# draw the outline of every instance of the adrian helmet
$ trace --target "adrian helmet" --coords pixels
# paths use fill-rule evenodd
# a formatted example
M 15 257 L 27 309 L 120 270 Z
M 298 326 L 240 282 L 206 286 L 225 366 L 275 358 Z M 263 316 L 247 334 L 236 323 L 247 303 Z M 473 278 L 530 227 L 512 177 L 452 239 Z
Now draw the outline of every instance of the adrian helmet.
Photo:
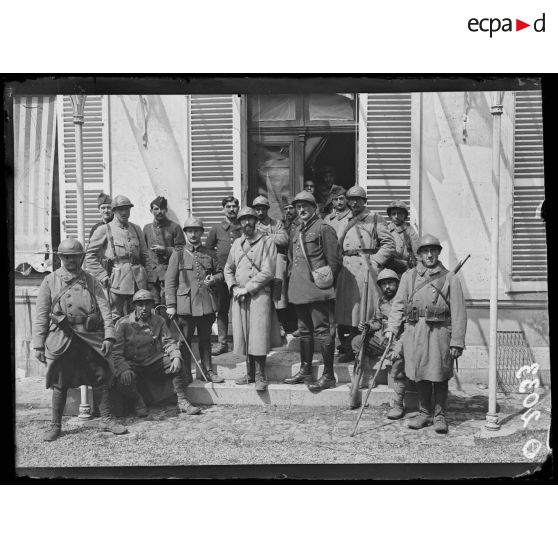
M 57 251 L 58 255 L 82 255 L 85 253 L 82 245 L 77 239 L 73 238 L 65 238 L 59 245 Z
M 346 194 L 347 199 L 348 198 L 362 198 L 366 200 L 367 196 L 366 195 L 366 191 L 361 187 L 357 185 L 355 185 L 349 189 Z
M 257 206 L 265 206 L 269 208 L 270 204 L 268 200 L 265 196 L 261 195 L 255 198 L 252 203 L 252 207 L 254 208 Z
M 398 283 L 400 280 L 396 272 L 390 269 L 383 269 L 379 274 L 377 279 L 377 283 L 379 286 L 381 282 L 385 280 L 389 280 L 391 279 L 396 280 Z
M 311 204 L 317 207 L 317 203 L 314 196 L 309 192 L 305 190 L 303 190 L 296 195 L 293 201 L 294 204 L 296 205 L 297 202 L 306 202 Z
M 426 234 L 420 238 L 417 249 L 418 254 L 422 248 L 429 246 L 433 246 L 438 247 L 442 251 L 442 247 L 438 238 L 430 234 Z
M 401 209 L 406 212 L 407 217 L 409 214 L 409 209 L 407 205 L 404 201 L 399 200 L 395 200 L 390 203 L 387 208 L 386 211 L 389 217 L 391 211 L 394 209 Z
M 140 301 L 147 301 L 149 300 L 154 302 L 154 298 L 151 292 L 145 289 L 139 289 L 134 295 L 132 301 L 134 303 Z
M 199 228 L 204 229 L 204 226 L 202 220 L 193 216 L 190 216 L 185 222 L 184 227 L 183 225 L 183 229 L 185 232 L 187 228 Z
M 239 221 L 243 218 L 252 217 L 256 219 L 257 219 L 257 215 L 254 209 L 250 207 L 243 207 L 239 212 L 237 218 Z
M 123 195 L 116 195 L 112 202 L 112 208 L 115 209 L 115 208 L 128 206 L 129 207 L 134 207 L 129 198 Z

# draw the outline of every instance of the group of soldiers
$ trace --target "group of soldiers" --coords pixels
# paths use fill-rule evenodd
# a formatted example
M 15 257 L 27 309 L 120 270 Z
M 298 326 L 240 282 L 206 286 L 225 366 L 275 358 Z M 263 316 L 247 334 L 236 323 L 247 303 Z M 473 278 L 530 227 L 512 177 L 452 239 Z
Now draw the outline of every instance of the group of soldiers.
M 44 440 L 53 441 L 59 436 L 67 389 L 86 384 L 100 389 L 101 427 L 118 435 L 128 431 L 113 417 L 113 400 L 117 393 L 131 402 L 137 416 L 148 416 L 144 385 L 163 379 L 170 380 L 181 412 L 192 415 L 201 412 L 186 397 L 186 387 L 191 380 L 192 357 L 196 365 L 196 378 L 215 383 L 224 382 L 213 369 L 211 356 L 228 352 L 229 310 L 232 314 L 233 352 L 246 357 L 247 371 L 237 384 L 254 384 L 258 393 L 267 390 L 266 358 L 272 348 L 281 345 L 286 331 L 300 338 L 300 371 L 283 381 L 288 384 L 305 383 L 313 393 L 334 387 L 335 337 L 338 333 L 338 362 L 352 362 L 358 352 L 366 357 L 359 387 L 366 387 L 373 365 L 383 354 L 394 383 L 394 401 L 387 418 L 398 419 L 405 415 L 404 396 L 410 379 L 416 383 L 421 411 L 408 425 L 418 429 L 434 423 L 437 432 L 448 432 L 445 419 L 449 378 L 453 376 L 453 361 L 462 354 L 466 327 L 465 304 L 459 279 L 438 261 L 442 247 L 437 238 L 428 234 L 419 238 L 407 221 L 409 211 L 405 203 L 396 200 L 386 208 L 387 218 L 368 209 L 365 189 L 357 185 L 347 190 L 332 183 L 326 203 L 317 204 L 310 183 L 286 205 L 282 221 L 269 217 L 270 204 L 265 196 L 257 196 L 250 207 L 241 208 L 238 200 L 231 195 L 222 200 L 224 219 L 210 230 L 203 246 L 204 222 L 191 215 L 181 227 L 167 217 L 167 200 L 159 196 L 149 204 L 154 220 L 142 228 L 128 220 L 133 204 L 126 196 L 99 195 L 98 204 L 102 220 L 92 228 L 86 250 L 76 239 L 64 239 L 57 250 L 62 266 L 44 279 L 38 296 L 33 345 L 38 359 L 47 364 L 47 387 L 53 389 L 52 406 L 53 420 Z M 321 377 L 315 381 L 312 372 L 315 337 L 319 342 L 324 365 Z M 218 344 L 211 350 L 211 328 L 217 319 Z M 197 329 L 200 363 L 192 352 L 191 343 Z

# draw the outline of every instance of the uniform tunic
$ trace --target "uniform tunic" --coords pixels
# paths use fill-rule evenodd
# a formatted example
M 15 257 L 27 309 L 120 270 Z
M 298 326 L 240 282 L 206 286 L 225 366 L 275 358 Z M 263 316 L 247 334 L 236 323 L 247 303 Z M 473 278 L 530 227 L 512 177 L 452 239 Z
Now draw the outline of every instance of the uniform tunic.
M 282 287 L 281 298 L 275 301 L 275 307 L 278 309 L 286 308 L 288 304 L 287 297 L 287 259 L 286 255 L 289 242 L 289 238 L 282 222 L 272 218 L 268 217 L 265 220 L 257 222 L 256 229 L 261 232 L 269 235 L 274 242 L 277 250 L 276 275 L 274 276 L 282 281 Z
M 205 247 L 215 251 L 219 264 L 224 268 L 231 248 L 234 241 L 242 235 L 242 234 L 239 222 L 234 224 L 225 219 L 220 223 L 214 226 L 209 232 L 205 243 Z
M 103 220 L 101 220 L 92 226 L 91 231 L 90 229 L 89 239 L 91 238 L 96 229 L 105 224 L 107 223 Z M 112 222 L 113 218 L 112 216 L 111 219 L 107 222 Z
M 467 322 L 465 302 L 460 281 L 453 273 L 441 277 L 448 270 L 439 262 L 434 268 L 427 268 L 420 263 L 415 268 L 404 273 L 398 290 L 393 302 L 388 322 L 387 330 L 396 333 L 404 319 L 406 305 L 416 308 L 419 316 L 416 324 L 406 321 L 402 339 L 406 375 L 413 381 L 426 381 L 440 382 L 450 379 L 453 374 L 453 362 L 449 352 L 450 347 L 464 348 Z M 445 310 L 447 318 L 444 322 L 427 323 L 424 315 L 427 307 L 439 314 Z M 440 291 L 449 277 L 449 292 L 447 296 L 450 305 L 450 309 L 440 294 L 435 304 L 437 293 L 436 287 L 425 284 L 436 277 L 434 284 Z M 423 285 L 427 285 L 416 291 L 409 301 L 411 292 Z M 413 290 L 413 276 L 416 277 Z
M 386 227 L 394 239 L 395 243 L 395 252 L 391 259 L 387 262 L 385 267 L 392 269 L 400 274 L 409 269 L 408 260 L 411 254 L 416 256 L 419 239 L 418 235 L 414 229 L 406 223 L 400 226 L 396 226 L 393 222 L 389 222 Z
M 101 353 L 103 339 L 114 339 L 115 335 L 110 309 L 101 285 L 95 278 L 82 270 L 76 274 L 71 273 L 62 267 L 47 276 L 43 281 L 39 290 L 36 306 L 36 314 L 33 329 L 33 348 L 44 349 L 47 362 L 46 384 L 48 389 L 57 383 L 61 388 L 76 387 L 84 384 L 91 385 L 111 382 L 113 375 L 112 363 Z M 50 316 L 51 312 L 56 315 L 66 316 L 74 333 L 64 331 L 51 322 Z M 85 320 L 86 316 L 98 316 L 99 326 L 98 331 L 85 331 Z M 69 284 L 73 284 L 52 308 L 52 302 Z M 66 356 L 66 351 L 71 351 L 72 357 L 63 366 L 61 357 Z M 72 283 L 77 277 L 77 282 Z
M 324 222 L 329 225 L 334 229 L 336 233 L 338 238 L 340 238 L 347 225 L 352 214 L 350 209 L 347 208 L 346 210 L 341 212 L 333 211 L 324 218 Z
M 177 314 L 181 316 L 188 316 L 199 317 L 217 312 L 218 306 L 217 296 L 214 287 L 210 288 L 203 283 L 208 274 L 213 275 L 216 283 L 223 282 L 223 272 L 214 252 L 202 246 L 195 247 L 188 242 L 186 245 L 175 250 L 171 256 L 165 278 L 165 293 L 168 306 L 177 308 Z
M 380 293 L 376 283 L 378 272 L 395 252 L 395 243 L 393 237 L 386 228 L 382 217 L 371 212 L 365 210 L 360 214 L 351 218 L 348 223 L 343 237 L 338 241 L 342 242 L 343 258 L 343 266 L 338 277 L 335 316 L 337 324 L 348 326 L 357 327 L 360 320 L 360 303 L 368 268 L 363 258 L 368 258 L 372 272 L 368 278 L 368 312 L 366 317 L 367 321 L 373 312 Z M 346 254 L 347 251 L 364 249 L 378 250 L 372 254 Z M 375 228 L 378 245 L 373 241 Z
M 268 236 L 256 231 L 254 237 L 249 239 L 243 235 L 233 243 L 224 271 L 226 283 L 230 291 L 236 286 L 246 288 L 250 295 L 244 304 L 237 300 L 232 303 L 232 319 L 234 346 L 234 352 L 239 355 L 246 355 L 245 337 L 248 333 L 248 355 L 261 356 L 267 355 L 272 346 L 277 346 L 281 344 L 281 338 L 278 319 L 272 305 L 270 284 L 275 275 L 277 253 L 274 241 Z M 248 331 L 245 331 L 247 319 Z
M 304 248 L 312 270 L 329 264 L 335 280 L 339 272 L 341 264 L 341 257 L 336 235 L 334 230 L 315 214 L 306 224 L 302 223 L 293 231 L 289 248 L 289 280 L 288 299 L 294 304 L 307 304 L 313 302 L 331 300 L 335 298 L 335 286 L 325 289 L 318 288 L 313 281 L 310 269 L 300 245 L 300 235 L 302 231 L 304 238 Z
M 126 227 L 115 218 L 111 223 L 101 226 L 93 233 L 86 251 L 85 263 L 87 270 L 101 282 L 108 275 L 102 264 L 102 259 L 109 258 L 113 263 L 113 269 L 110 284 L 111 291 L 120 295 L 133 295 L 138 289 L 147 289 L 147 275 L 151 273 L 151 267 L 150 256 L 142 233 L 138 225 L 129 222 Z M 115 254 L 107 233 L 107 227 L 111 231 L 114 243 Z
M 149 283 L 154 283 L 165 280 L 165 275 L 169 261 L 175 247 L 184 245 L 186 241 L 183 231 L 179 225 L 165 217 L 160 223 L 156 220 L 144 226 L 143 232 L 146 245 L 149 251 L 150 267 L 147 279 Z M 164 253 L 159 253 L 149 248 L 154 245 L 158 245 L 166 247 Z

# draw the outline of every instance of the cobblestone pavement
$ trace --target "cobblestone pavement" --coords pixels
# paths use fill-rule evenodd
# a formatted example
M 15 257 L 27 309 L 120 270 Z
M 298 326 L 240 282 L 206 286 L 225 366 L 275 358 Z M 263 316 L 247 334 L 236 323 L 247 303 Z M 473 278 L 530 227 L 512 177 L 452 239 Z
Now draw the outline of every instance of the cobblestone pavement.
M 75 418 L 65 417 L 63 423 L 63 436 L 53 443 L 42 442 L 42 436 L 50 421 L 49 392 L 45 391 L 43 380 L 25 379 L 16 389 L 16 467 L 57 467 L 145 465 L 152 466 L 221 464 L 406 463 L 433 463 L 528 462 L 521 450 L 529 438 L 543 441 L 541 450 L 533 461 L 542 462 L 547 454 L 546 439 L 550 421 L 550 392 L 543 393 L 537 407 L 542 417 L 523 428 L 521 400 L 510 398 L 500 414 L 505 423 L 499 436 L 492 438 L 483 438 L 486 409 L 486 396 L 477 394 L 462 397 L 450 396 L 448 419 L 450 431 L 448 435 L 437 435 L 431 427 L 416 432 L 407 428 L 407 418 L 394 422 L 386 419 L 387 405 L 366 409 L 355 437 L 349 437 L 358 412 L 336 408 L 323 408 L 235 406 L 216 406 L 204 408 L 203 413 L 197 416 L 178 415 L 173 407 L 152 408 L 147 419 L 128 418 L 123 421 L 130 431 L 128 435 L 118 436 L 98 431 L 98 420 L 80 423 Z

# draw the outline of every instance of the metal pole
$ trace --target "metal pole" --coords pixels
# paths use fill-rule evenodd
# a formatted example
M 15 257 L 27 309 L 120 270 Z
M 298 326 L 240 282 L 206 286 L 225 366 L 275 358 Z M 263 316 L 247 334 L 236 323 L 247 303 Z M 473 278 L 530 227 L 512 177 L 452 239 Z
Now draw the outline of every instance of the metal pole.
M 83 138 L 82 133 L 84 121 L 84 111 L 86 95 L 69 95 L 73 106 L 73 117 L 75 133 L 76 172 L 77 212 L 77 238 L 85 247 L 84 193 L 83 174 Z M 80 402 L 78 419 L 83 420 L 89 420 L 92 418 L 90 405 L 88 399 L 88 386 L 82 385 L 80 388 Z
M 499 201 L 500 179 L 500 145 L 502 104 L 503 92 L 494 92 L 491 113 L 493 117 L 492 173 L 493 192 L 492 197 L 491 232 L 490 301 L 489 359 L 489 376 L 488 380 L 489 398 L 488 411 L 486 417 L 485 429 L 493 430 L 499 430 L 496 396 L 497 386 L 497 334 L 498 312 L 498 275 L 499 271 L 498 262 L 499 236 Z

